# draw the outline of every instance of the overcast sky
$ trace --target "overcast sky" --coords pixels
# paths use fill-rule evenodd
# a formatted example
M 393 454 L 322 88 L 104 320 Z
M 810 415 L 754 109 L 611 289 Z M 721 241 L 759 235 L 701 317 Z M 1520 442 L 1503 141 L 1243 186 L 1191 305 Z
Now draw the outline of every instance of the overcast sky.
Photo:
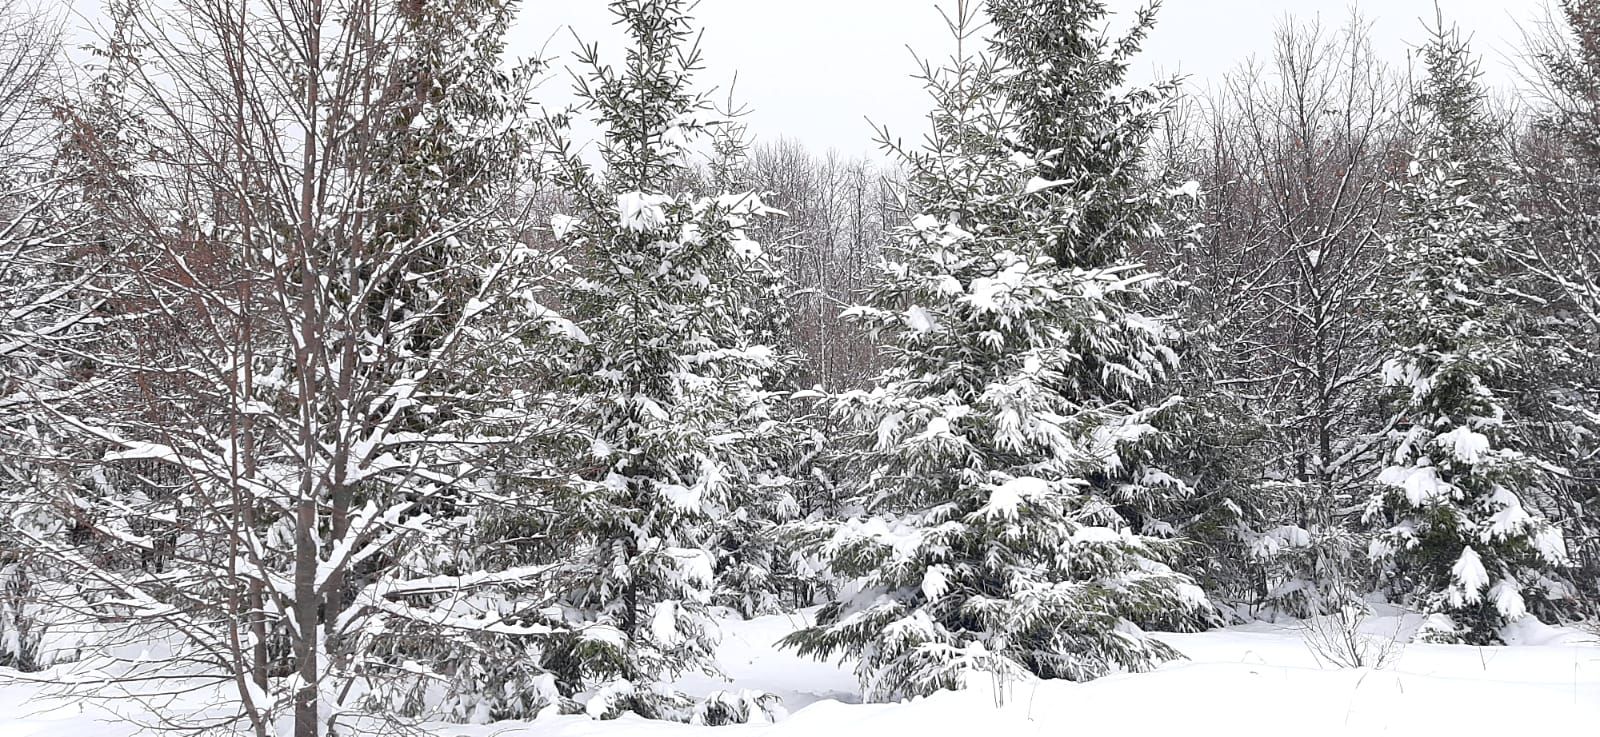
M 738 71 L 737 97 L 753 109 L 746 120 L 759 137 L 786 136 L 801 139 L 817 151 L 832 148 L 849 155 L 873 152 L 871 120 L 909 139 L 919 137 L 928 101 L 911 75 L 917 70 L 912 53 L 942 59 L 954 48 L 933 0 L 701 0 L 694 14 L 704 30 L 705 83 L 724 89 Z M 1150 79 L 1157 72 L 1186 74 L 1200 87 L 1231 70 L 1250 56 L 1264 57 L 1270 49 L 1273 29 L 1287 13 L 1339 27 L 1349 15 L 1349 0 L 1166 0 L 1156 27 L 1133 71 L 1139 79 Z M 574 47 L 571 30 L 602 45 L 602 56 L 617 52 L 620 39 L 603 0 L 524 0 L 524 9 L 512 36 L 512 51 L 521 56 L 567 54 Z M 1542 15 L 1543 0 L 1439 0 L 1446 17 L 1471 33 L 1492 85 L 1512 86 L 1514 77 L 1506 63 L 1516 52 L 1520 35 L 1517 25 Z M 1378 52 L 1396 64 L 1405 64 L 1407 49 L 1426 38 L 1422 18 L 1433 19 L 1434 0 L 1362 1 L 1360 11 L 1373 26 L 1372 39 Z M 1108 0 L 1117 14 L 1112 25 L 1123 24 L 1142 0 Z M 564 76 L 549 80 L 544 95 L 559 98 L 570 85 Z
M 706 68 L 700 81 L 725 91 L 738 72 L 737 99 L 751 109 L 746 121 L 759 138 L 798 138 L 817 151 L 833 149 L 847 155 L 876 153 L 873 124 L 887 125 L 899 137 L 919 139 L 929 101 L 912 76 L 917 69 L 913 54 L 943 60 L 955 48 L 936 6 L 953 6 L 954 0 L 701 0 L 693 14 L 702 29 Z M 1182 73 L 1202 89 L 1253 56 L 1261 60 L 1270 52 L 1273 30 L 1289 14 L 1337 29 L 1349 18 L 1351 0 L 1165 0 L 1155 29 L 1133 69 L 1136 81 L 1148 81 L 1158 74 Z M 523 9 L 510 37 L 510 52 L 518 57 L 541 56 L 564 62 L 575 47 L 574 32 L 585 40 L 600 42 L 604 58 L 620 61 L 621 37 L 603 0 L 522 0 Z M 1474 50 L 1484 57 L 1487 81 L 1504 89 L 1516 86 L 1509 62 L 1518 52 L 1522 26 L 1544 17 L 1546 0 L 1438 0 L 1447 19 L 1472 35 Z M 1379 54 L 1398 66 L 1406 63 L 1407 51 L 1426 37 L 1423 19 L 1433 20 L 1434 0 L 1360 0 L 1359 5 Z M 88 26 L 100 26 L 99 0 L 24 0 L 45 9 L 66 7 L 74 43 L 88 42 Z M 570 101 L 570 78 L 554 73 L 540 92 L 541 100 L 558 105 Z M 1143 0 L 1110 0 L 1113 28 L 1122 28 Z

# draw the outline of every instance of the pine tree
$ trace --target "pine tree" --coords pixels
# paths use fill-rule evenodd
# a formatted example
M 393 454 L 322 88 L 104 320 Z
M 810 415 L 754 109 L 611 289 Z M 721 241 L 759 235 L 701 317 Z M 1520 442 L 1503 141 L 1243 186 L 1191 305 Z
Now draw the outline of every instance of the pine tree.
M 1124 447 L 1155 431 L 1149 421 L 1163 406 L 1138 404 L 1138 393 L 1166 375 L 1172 358 L 1162 343 L 1165 327 L 1134 309 L 1152 276 L 1116 258 L 1085 269 L 1052 258 L 1083 233 L 1085 212 L 1045 174 L 1076 171 L 1069 155 L 1044 163 L 1016 150 L 1021 114 L 1006 84 L 1018 71 L 1006 63 L 1004 25 L 993 56 L 959 54 L 943 69 L 925 65 L 923 77 L 935 104 L 925 150 L 897 151 L 909 177 L 907 199 L 916 218 L 898 229 L 868 304 L 850 310 L 883 341 L 889 364 L 871 388 L 837 395 L 834 411 L 853 431 L 839 460 L 861 480 L 853 519 L 810 527 L 820 553 L 854 583 L 820 611 L 817 624 L 784 640 L 804 654 L 856 656 L 865 698 L 886 700 L 961 687 L 972 674 L 1086 680 L 1120 669 L 1143 670 L 1178 654 L 1141 631 L 1135 621 L 1177 620 L 1209 608 L 1198 588 L 1160 562 L 1169 545 L 1135 532 L 1100 485 L 1124 472 Z M 963 3 L 950 26 L 963 45 L 971 40 L 975 9 Z M 1098 239 L 1085 248 L 1113 248 Z
M 560 519 L 553 534 L 579 549 L 565 564 L 576 582 L 564 600 L 578 637 L 572 643 L 563 687 L 587 689 L 589 714 L 608 718 L 629 711 L 652 717 L 691 718 L 683 698 L 666 684 L 679 673 L 711 670 L 715 631 L 707 611 L 714 589 L 719 525 L 732 516 L 762 509 L 755 500 L 770 491 L 763 465 L 775 433 L 774 394 L 764 383 L 786 359 L 757 335 L 773 267 L 769 254 L 745 234 L 747 223 L 770 213 L 755 193 L 695 197 L 682 186 L 692 180 L 687 154 L 720 124 L 691 80 L 701 62 L 682 0 L 615 0 L 609 4 L 632 42 L 620 71 L 600 62 L 596 46 L 583 49 L 577 93 L 602 130 L 600 169 L 583 161 L 559 119 L 552 121 L 558 186 L 570 197 L 572 210 L 551 220 L 556 240 L 575 254 L 558 295 L 571 327 L 556 341 L 551 370 L 570 379 L 560 390 L 560 414 L 577 472 L 557 494 Z
M 1400 211 L 1390 241 L 1394 272 L 1399 275 L 1385 310 L 1390 349 L 1382 374 L 1400 418 L 1386 445 L 1388 466 L 1379 475 L 1381 490 L 1372 500 L 1367 515 L 1387 523 L 1370 546 L 1391 588 L 1432 616 L 1424 636 L 1481 644 L 1497 642 L 1501 627 L 1543 607 L 1564 588 L 1558 572 L 1567 560 L 1560 534 L 1530 506 L 1549 484 L 1549 466 L 1529 454 L 1508 404 L 1516 352 L 1518 299 L 1506 283 L 1505 266 L 1518 230 L 1478 68 L 1464 40 L 1441 22 L 1421 54 L 1427 73 L 1414 97 L 1419 150 L 1402 185 Z

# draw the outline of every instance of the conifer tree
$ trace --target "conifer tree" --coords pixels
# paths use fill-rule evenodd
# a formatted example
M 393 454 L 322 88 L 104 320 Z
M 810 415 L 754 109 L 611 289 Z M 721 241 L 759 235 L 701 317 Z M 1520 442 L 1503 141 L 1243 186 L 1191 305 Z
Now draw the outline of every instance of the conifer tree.
M 1427 74 L 1413 97 L 1419 149 L 1400 188 L 1401 208 L 1390 241 L 1392 267 L 1398 276 L 1385 311 L 1390 353 L 1382 374 L 1399 418 L 1387 441 L 1386 463 L 1367 514 L 1385 523 L 1370 548 L 1391 588 L 1432 616 L 1423 635 L 1434 639 L 1484 644 L 1498 641 L 1500 627 L 1544 606 L 1566 588 L 1558 572 L 1566 559 L 1561 536 L 1530 504 L 1548 485 L 1549 466 L 1528 452 L 1508 403 L 1517 348 L 1517 297 L 1506 281 L 1506 264 L 1518 232 L 1516 215 L 1507 196 L 1506 174 L 1476 63 L 1464 39 L 1441 23 L 1421 54 Z
M 992 21 L 992 54 L 1009 68 L 1002 87 L 1016 118 L 1006 144 L 1013 152 L 1036 163 L 1038 176 L 1052 186 L 1034 195 L 1073 213 L 1066 226 L 1049 235 L 1044 251 L 1059 268 L 1088 271 L 1132 267 L 1134 252 L 1152 242 L 1183 237 L 1165 233 L 1164 222 L 1173 213 L 1171 192 L 1147 170 L 1149 140 L 1176 98 L 1178 80 L 1168 79 L 1151 86 L 1127 85 L 1128 64 L 1154 25 L 1159 2 L 1139 8 L 1123 36 L 1111 37 L 1105 31 L 1110 11 L 1102 0 L 991 0 L 985 4 Z M 1078 385 L 1073 394 L 1085 402 L 1109 397 L 1149 406 L 1147 421 L 1155 428 L 1176 429 L 1179 400 L 1162 391 L 1170 388 L 1169 377 L 1144 375 L 1145 367 L 1169 367 L 1177 363 L 1169 346 L 1177 343 L 1173 329 L 1152 323 L 1142 324 L 1079 353 L 1082 363 L 1071 370 Z M 1089 480 L 1141 531 L 1166 532 L 1163 518 L 1175 502 L 1192 491 L 1175 475 L 1158 467 L 1175 435 L 1152 431 L 1138 441 L 1118 444 L 1122 464 Z M 1112 298 L 1137 310 L 1154 310 L 1144 289 Z
M 752 293 L 740 308 L 750 341 L 773 349 L 775 361 L 757 378 L 770 403 L 763 450 L 751 467 L 752 485 L 737 508 L 715 520 L 710 547 L 716 554 L 714 603 L 747 616 L 782 611 L 781 594 L 798 584 L 792 558 L 781 531 L 800 511 L 794 494 L 799 485 L 792 472 L 801 459 L 803 441 L 811 424 L 801 404 L 786 400 L 797 388 L 799 362 L 787 297 L 795 286 L 778 265 L 784 260 L 779 248 L 796 248 L 795 244 L 765 247 L 773 251 L 771 267 L 759 270 L 746 286 Z M 708 182 L 711 192 L 755 192 L 755 178 L 749 168 L 750 135 L 746 125 L 730 118 L 711 133 L 713 155 Z M 728 116 L 739 116 L 744 110 L 733 110 L 730 99 Z
M 1149 137 L 1158 126 L 1178 87 L 1177 80 L 1164 80 L 1153 86 L 1127 86 L 1128 65 L 1154 24 L 1159 2 L 1140 7 L 1124 36 L 1111 38 L 1104 31 L 1110 13 L 1104 0 L 988 0 L 987 7 L 992 23 L 993 53 L 1012 70 L 1003 85 L 1016 112 L 1015 134 L 1007 144 L 1037 161 L 1041 179 L 1060 183 L 1049 192 L 1051 197 L 1071 200 L 1081 211 L 1072 228 L 1054 236 L 1046 251 L 1061 267 L 1101 268 L 1117 264 L 1128 258 L 1129 246 L 1154 236 L 1163 206 L 1160 188 L 1152 186 L 1143 169 Z
M 407 407 L 394 418 L 397 426 L 415 434 L 443 433 L 486 440 L 473 463 L 495 469 L 464 489 L 441 495 L 423 508 L 441 534 L 394 558 L 395 568 L 420 578 L 463 575 L 483 582 L 457 591 L 429 592 L 406 602 L 426 611 L 455 613 L 454 626 L 442 627 L 425 617 L 396 620 L 385 634 L 359 643 L 362 649 L 383 662 L 416 662 L 412 677 L 375 682 L 364 700 L 368 708 L 407 716 L 479 723 L 503 719 L 531 719 L 546 709 L 575 711 L 576 705 L 556 685 L 546 642 L 562 625 L 543 614 L 551 597 L 540 560 L 526 552 L 517 523 L 528 519 L 540 500 L 514 497 L 505 447 L 541 428 L 528 419 L 542 414 L 527 397 L 537 367 L 507 339 L 533 324 L 546 326 L 552 315 L 530 298 L 530 258 L 519 242 L 530 220 L 522 213 L 524 188 L 538 181 L 538 119 L 529 111 L 530 91 L 542 60 L 505 60 L 507 31 L 523 6 L 509 0 L 426 0 L 395 4 L 383 19 L 397 48 L 385 94 L 386 122 L 367 128 L 368 201 L 375 214 L 368 237 L 379 249 L 393 249 L 393 263 L 375 273 L 371 287 L 360 296 L 360 309 L 372 332 L 381 334 L 389 324 L 408 327 L 398 360 L 370 366 L 374 378 L 400 383 L 418 375 L 417 394 L 448 396 L 451 400 Z M 464 351 L 442 370 L 419 375 L 412 357 L 432 355 L 458 341 L 495 346 L 489 351 Z M 459 626 L 468 617 L 480 618 L 485 627 Z M 369 575 L 358 567 L 348 578 Z
M 770 213 L 755 193 L 696 196 L 683 185 L 691 181 L 688 154 L 721 124 L 692 82 L 701 60 L 683 0 L 615 0 L 609 5 L 631 40 L 621 69 L 601 64 L 596 46 L 583 49 L 577 93 L 601 129 L 601 168 L 583 161 L 561 119 L 552 120 L 557 185 L 570 197 L 572 210 L 551 220 L 556 240 L 574 254 L 558 294 L 572 325 L 555 342 L 552 371 L 571 378 L 561 389 L 560 417 L 577 472 L 560 490 L 554 535 L 580 551 L 565 562 L 575 583 L 564 599 L 578 638 L 571 642 L 566 684 L 589 690 L 588 713 L 607 718 L 630 710 L 644 716 L 692 718 L 684 699 L 666 684 L 683 672 L 711 671 L 715 629 L 708 615 L 719 558 L 718 531 L 729 517 L 760 507 L 756 499 L 770 490 L 763 459 L 774 436 L 773 395 L 764 382 L 785 359 L 757 335 L 773 267 L 768 253 L 744 233 L 747 223 Z M 718 709 L 700 715 L 718 719 L 763 712 L 763 708 Z
M 907 171 L 911 222 L 897 229 L 868 304 L 850 309 L 884 342 L 889 366 L 870 389 L 838 394 L 833 409 L 853 432 L 839 460 L 862 479 L 852 520 L 810 527 L 820 553 L 854 582 L 820 612 L 817 624 L 784 640 L 804 654 L 856 656 L 865 698 L 887 700 L 964 686 L 969 675 L 1090 679 L 1115 670 L 1143 670 L 1178 654 L 1144 633 L 1134 622 L 1181 619 L 1209 608 L 1197 586 L 1159 562 L 1169 547 L 1132 529 L 1097 481 L 1123 473 L 1123 448 L 1155 431 L 1149 421 L 1162 406 L 1141 404 L 1137 397 L 1171 367 L 1162 324 L 1136 311 L 1153 276 L 1120 259 L 1096 258 L 1088 269 L 1054 259 L 1085 233 L 1087 213 L 1069 192 L 1095 188 L 1069 151 L 1043 162 L 1017 150 L 1026 118 L 1007 84 L 1018 72 L 1007 57 L 1007 27 L 999 25 L 993 55 L 958 53 L 949 65 L 922 74 L 934 104 L 927 146 L 918 152 L 895 149 Z M 974 41 L 975 6 L 962 4 L 950 27 L 963 46 Z M 1085 248 L 1126 248 L 1097 236 Z

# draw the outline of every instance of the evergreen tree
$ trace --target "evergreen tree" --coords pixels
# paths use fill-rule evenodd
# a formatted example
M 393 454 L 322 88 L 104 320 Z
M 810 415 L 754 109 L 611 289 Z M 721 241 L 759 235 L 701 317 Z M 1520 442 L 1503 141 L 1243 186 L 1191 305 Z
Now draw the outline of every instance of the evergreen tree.
M 1150 182 L 1143 168 L 1147 145 L 1179 85 L 1174 79 L 1148 87 L 1127 85 L 1129 63 L 1154 25 L 1159 2 L 1139 8 L 1127 33 L 1116 39 L 1105 34 L 1109 11 L 1104 0 L 988 0 L 986 5 L 992 24 L 993 54 L 1010 68 L 1004 87 L 1017 116 L 1009 146 L 1037 161 L 1039 177 L 1057 184 L 1049 196 L 1070 201 L 1080 211 L 1071 227 L 1053 236 L 1045 250 L 1061 267 L 1102 268 L 1124 262 L 1130 247 L 1154 235 L 1163 210 L 1161 190 Z
M 1178 620 L 1209 609 L 1197 586 L 1159 562 L 1170 546 L 1135 532 L 1104 491 L 1103 480 L 1123 475 L 1125 447 L 1155 432 L 1150 420 L 1165 406 L 1142 404 L 1137 397 L 1172 366 L 1163 325 L 1136 310 L 1153 276 L 1116 258 L 1085 269 L 1052 258 L 1084 232 L 1086 216 L 1071 188 L 1093 189 L 1092 182 L 1048 179 L 1044 175 L 1079 170 L 1069 156 L 1044 163 L 1016 150 L 1021 114 L 1007 84 L 1019 70 L 1008 64 L 1006 26 L 999 26 L 994 55 L 961 54 L 941 70 L 925 64 L 923 77 L 934 102 L 927 147 L 920 151 L 896 150 L 908 174 L 912 221 L 898 229 L 868 304 L 850 310 L 883 341 L 889 364 L 871 388 L 837 395 L 834 410 L 853 432 L 839 460 L 862 479 L 852 520 L 811 526 L 809 532 L 836 572 L 855 580 L 819 613 L 817 624 L 784 640 L 804 654 L 854 656 L 866 699 L 886 700 L 963 686 L 970 674 L 1086 680 L 1117 670 L 1143 670 L 1178 654 L 1141 631 L 1135 621 Z M 975 10 L 963 3 L 951 28 L 963 45 L 972 39 Z M 1111 248 L 1098 237 L 1085 248 Z
M 1390 242 L 1394 271 L 1398 276 L 1385 312 L 1391 352 L 1383 367 L 1383 380 L 1400 417 L 1387 442 L 1387 465 L 1378 478 L 1383 489 L 1371 500 L 1368 517 L 1385 519 L 1387 527 L 1374 538 L 1370 548 L 1391 588 L 1431 615 L 1424 636 L 1481 644 L 1497 642 L 1499 629 L 1563 594 L 1558 572 L 1566 558 L 1561 536 L 1529 504 L 1549 483 L 1549 466 L 1528 453 L 1508 404 L 1516 350 L 1518 299 L 1506 283 L 1505 265 L 1518 231 L 1477 65 L 1462 37 L 1440 24 L 1422 54 L 1427 74 L 1414 98 L 1419 150 L 1402 185 L 1400 210 Z
M 770 417 L 762 452 L 750 469 L 754 476 L 752 486 L 736 508 L 715 520 L 710 547 L 716 554 L 714 603 L 731 609 L 746 617 L 782 611 L 781 594 L 801 584 L 782 533 L 783 526 L 800 512 L 794 495 L 799 484 L 791 475 L 803 456 L 802 442 L 809 433 L 811 420 L 800 403 L 780 400 L 796 391 L 800 364 L 795 346 L 792 313 L 788 310 L 787 297 L 795 287 L 779 266 L 785 254 L 771 253 L 772 266 L 758 271 L 746 287 L 754 291 L 739 309 L 751 342 L 772 348 L 776 360 L 759 376 L 760 386 L 768 395 Z M 731 119 L 711 132 L 713 154 L 708 183 L 712 192 L 757 192 L 748 159 L 750 146 L 747 126 Z M 791 243 L 777 248 L 796 248 Z
M 1002 86 L 1015 118 L 1006 145 L 1016 154 L 1036 163 L 1038 176 L 1051 186 L 1035 195 L 1072 214 L 1063 227 L 1047 235 L 1044 251 L 1059 268 L 1093 270 L 1130 267 L 1132 253 L 1154 241 L 1182 239 L 1166 235 L 1164 225 L 1182 225 L 1181 217 L 1165 224 L 1177 212 L 1169 192 L 1146 169 L 1149 140 L 1174 101 L 1179 82 L 1167 79 L 1151 87 L 1127 85 L 1128 64 L 1153 26 L 1159 3 L 1139 8 L 1126 34 L 1114 38 L 1105 33 L 1109 11 L 1102 0 L 989 0 L 985 6 L 992 21 L 992 54 L 1009 69 Z M 1177 399 L 1161 395 L 1171 381 L 1149 381 L 1141 366 L 1176 364 L 1168 345 L 1177 344 L 1172 329 L 1151 323 L 1079 351 L 1079 365 L 1053 367 L 1073 375 L 1078 385 L 1072 396 L 1086 402 L 1106 396 L 1149 405 L 1151 426 L 1171 430 L 1181 421 Z M 1171 432 L 1151 432 L 1139 441 L 1118 444 L 1122 462 L 1114 473 L 1097 474 L 1089 481 L 1119 505 L 1119 511 L 1140 531 L 1163 532 L 1174 503 L 1192 491 L 1179 477 L 1157 468 L 1159 458 L 1170 457 Z M 1144 289 L 1113 298 L 1136 309 L 1150 308 Z
M 425 616 L 395 619 L 383 636 L 363 640 L 359 647 L 380 663 L 414 663 L 413 677 L 376 682 L 364 699 L 367 708 L 403 715 L 479 723 L 503 719 L 531 719 L 547 708 L 577 709 L 555 683 L 547 641 L 562 625 L 542 612 L 551 603 L 548 588 L 504 571 L 538 572 L 543 562 L 525 549 L 525 523 L 540 500 L 514 498 L 504 448 L 538 430 L 541 408 L 527 398 L 537 368 L 511 339 L 529 324 L 547 325 L 549 312 L 528 297 L 532 264 L 518 241 L 527 235 L 521 201 L 530 179 L 537 180 L 538 120 L 529 113 L 530 93 L 542 61 L 505 62 L 506 32 L 522 6 L 510 0 L 419 0 L 394 5 L 385 18 L 395 50 L 382 99 L 385 120 L 362 131 L 369 144 L 359 152 L 368 171 L 369 247 L 393 253 L 392 261 L 371 269 L 371 285 L 357 297 L 360 319 L 374 335 L 395 324 L 408 327 L 396 360 L 368 365 L 373 380 L 401 383 L 420 376 L 414 392 L 452 399 L 400 407 L 393 421 L 406 432 L 488 440 L 476 462 L 496 469 L 476 482 L 481 498 L 465 488 L 440 495 L 422 508 L 438 533 L 379 565 L 358 566 L 347 578 L 361 580 L 383 564 L 420 578 L 460 575 L 483 582 L 456 592 L 431 592 L 407 600 Z M 493 351 L 463 351 L 441 371 L 418 373 L 415 357 L 435 354 L 463 340 L 471 344 L 495 343 Z M 479 617 L 486 626 L 441 628 L 429 616 Z M 390 505 L 400 501 L 379 488 L 359 490 L 361 497 Z
M 578 638 L 570 643 L 566 687 L 592 689 L 587 710 L 605 718 L 630 710 L 651 717 L 689 717 L 683 698 L 666 685 L 681 672 L 713 671 L 714 627 L 708 616 L 718 558 L 718 533 L 729 517 L 756 512 L 775 481 L 762 473 L 776 431 L 767 379 L 786 359 L 757 335 L 773 267 L 769 254 L 744 233 L 747 223 L 770 212 L 755 193 L 697 197 L 683 187 L 692 180 L 687 154 L 720 124 L 691 81 L 700 61 L 685 3 L 680 0 L 615 0 L 609 4 L 632 40 L 620 71 L 600 63 L 596 46 L 585 47 L 577 92 L 600 127 L 602 168 L 593 168 L 577 154 L 560 118 L 553 121 L 558 186 L 571 197 L 573 210 L 551 220 L 555 237 L 574 254 L 558 296 L 572 323 L 558 340 L 551 370 L 571 378 L 561 390 L 560 415 L 578 472 L 558 493 L 558 520 L 552 534 L 580 551 L 565 563 L 577 584 L 563 600 Z M 749 714 L 751 710 L 716 708 L 705 714 Z

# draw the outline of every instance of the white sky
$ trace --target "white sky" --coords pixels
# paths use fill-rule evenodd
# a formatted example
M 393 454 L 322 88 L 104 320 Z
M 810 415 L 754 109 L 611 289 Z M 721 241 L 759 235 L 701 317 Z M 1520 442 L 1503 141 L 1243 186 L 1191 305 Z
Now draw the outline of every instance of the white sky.
M 792 137 L 819 151 L 831 148 L 847 155 L 874 153 L 872 123 L 887 124 L 896 135 L 912 140 L 921 137 L 928 101 L 911 75 L 917 70 L 912 53 L 942 60 L 954 48 L 933 0 L 701 0 L 694 14 L 702 28 L 706 68 L 701 81 L 724 90 L 738 71 L 737 99 L 752 107 L 746 120 L 759 138 Z M 1166 0 L 1156 27 L 1134 69 L 1136 79 L 1149 79 L 1156 73 L 1185 73 L 1201 88 L 1252 56 L 1263 58 L 1270 52 L 1274 27 L 1286 14 L 1319 19 L 1330 28 L 1342 27 L 1351 7 L 1348 0 Z M 604 0 L 526 0 L 511 40 L 511 52 L 522 56 L 564 54 L 574 49 L 573 30 L 586 41 L 599 41 L 604 58 L 621 51 Z M 1513 86 L 1515 77 L 1506 64 L 1516 53 L 1521 34 L 1517 26 L 1543 14 L 1543 0 L 1438 0 L 1447 18 L 1472 35 L 1474 50 L 1483 57 L 1490 84 Z M 1372 27 L 1373 44 L 1380 54 L 1397 65 L 1405 63 L 1407 49 L 1426 38 L 1422 19 L 1434 17 L 1434 0 L 1369 0 L 1358 5 Z M 1118 14 L 1111 22 L 1119 28 L 1143 0 L 1108 0 Z M 565 100 L 569 79 L 558 75 L 547 82 L 541 97 Z
M 719 102 L 738 71 L 737 100 L 751 108 L 746 121 L 757 138 L 795 137 L 817 152 L 833 149 L 848 156 L 877 153 L 872 124 L 888 125 L 892 133 L 913 142 L 921 138 L 928 99 L 912 76 L 917 70 L 913 54 L 943 60 L 955 48 L 936 6 L 952 7 L 955 0 L 700 0 L 693 14 L 702 29 L 706 68 L 700 82 L 720 88 Z M 1344 26 L 1352 0 L 1165 0 L 1155 29 L 1134 65 L 1135 81 L 1146 81 L 1158 74 L 1185 73 L 1193 86 L 1203 88 L 1253 56 L 1263 60 L 1270 52 L 1274 29 L 1284 17 L 1318 18 L 1331 29 Z M 599 41 L 604 58 L 620 60 L 620 33 L 613 27 L 606 0 L 522 0 L 523 9 L 509 41 L 512 55 L 571 58 L 575 32 L 586 41 Z M 1437 0 L 1446 17 L 1472 36 L 1474 51 L 1484 58 L 1487 82 L 1505 88 L 1515 87 L 1516 75 L 1510 68 L 1522 35 L 1518 27 L 1544 15 L 1547 0 Z M 1407 50 L 1427 37 L 1422 20 L 1434 17 L 1434 0 L 1360 0 L 1358 7 L 1372 27 L 1371 39 L 1380 54 L 1396 66 L 1405 64 Z M 43 10 L 63 10 L 75 43 L 93 38 L 88 26 L 100 26 L 99 0 L 21 0 Z M 538 96 L 548 105 L 570 102 L 570 79 L 560 72 L 548 79 Z M 1145 0 L 1106 0 L 1116 14 L 1111 23 L 1119 29 Z

